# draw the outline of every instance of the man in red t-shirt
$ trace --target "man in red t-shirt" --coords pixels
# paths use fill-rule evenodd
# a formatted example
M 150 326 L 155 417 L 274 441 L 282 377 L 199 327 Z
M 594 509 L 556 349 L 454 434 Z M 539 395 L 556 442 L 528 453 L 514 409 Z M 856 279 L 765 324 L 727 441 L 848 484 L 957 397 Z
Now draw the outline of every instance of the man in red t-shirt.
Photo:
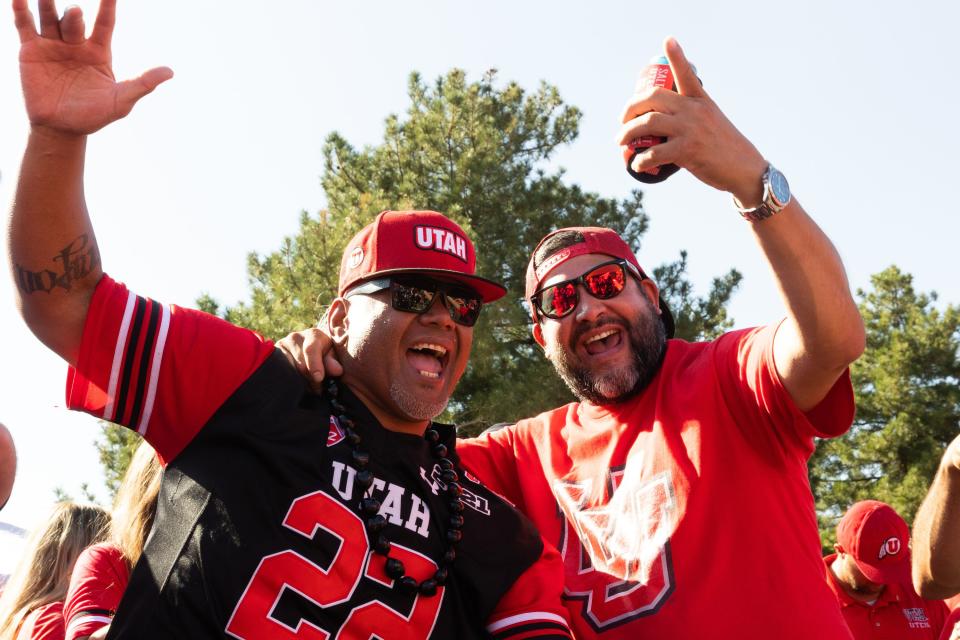
M 910 581 L 909 527 L 891 506 L 878 501 L 868 500 L 853 504 L 837 525 L 836 553 L 824 558 L 828 584 L 837 597 L 845 620 L 856 640 L 905 640 L 911 638 L 930 640 L 938 640 L 948 611 L 942 600 L 926 600 L 917 594 Z
M 528 264 L 525 298 L 531 306 L 534 338 L 580 401 L 457 445 L 467 468 L 521 509 L 560 550 L 566 566 L 564 596 L 579 638 L 706 638 L 849 639 L 849 632 L 826 582 L 807 464 L 816 437 L 835 437 L 849 429 L 855 407 L 847 368 L 864 349 L 864 327 L 833 244 L 791 195 L 785 179 L 725 117 L 707 95 L 676 41 L 668 38 L 665 47 L 679 93 L 656 88 L 634 96 L 626 108 L 619 137 L 635 174 L 671 162 L 687 169 L 703 182 L 732 194 L 775 277 L 787 316 L 765 327 L 734 331 L 708 343 L 673 340 L 674 322 L 655 285 L 640 266 L 631 248 L 611 229 L 588 227 L 557 230 L 542 240 Z M 324 338 L 311 330 L 284 341 L 304 370 L 319 374 Z M 627 142 L 647 136 L 666 136 L 669 140 L 633 158 Z M 312 357 L 296 352 L 313 345 Z

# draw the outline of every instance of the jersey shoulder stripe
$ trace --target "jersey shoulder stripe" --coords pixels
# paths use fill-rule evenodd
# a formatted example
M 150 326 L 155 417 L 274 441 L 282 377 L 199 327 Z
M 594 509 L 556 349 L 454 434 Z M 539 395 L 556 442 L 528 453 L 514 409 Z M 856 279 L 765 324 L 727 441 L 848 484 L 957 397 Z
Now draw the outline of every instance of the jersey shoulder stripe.
M 128 425 L 141 435 L 145 435 L 154 406 L 157 384 L 163 352 L 170 323 L 170 310 L 168 306 L 129 292 L 115 346 L 108 388 L 108 399 L 101 417 L 116 423 Z
M 97 286 L 88 309 L 77 361 L 69 370 L 67 384 L 67 406 L 137 431 L 155 448 L 164 464 L 176 457 L 199 432 L 218 408 L 274 351 L 272 343 L 254 332 L 231 324 L 220 318 L 198 311 L 161 303 L 132 293 L 122 284 L 104 274 Z

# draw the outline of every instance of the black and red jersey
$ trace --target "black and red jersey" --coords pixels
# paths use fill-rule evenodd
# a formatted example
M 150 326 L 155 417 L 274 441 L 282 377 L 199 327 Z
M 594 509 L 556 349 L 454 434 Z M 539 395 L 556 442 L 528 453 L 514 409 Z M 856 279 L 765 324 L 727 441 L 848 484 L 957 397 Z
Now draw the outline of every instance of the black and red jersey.
M 136 429 L 156 448 L 166 465 L 154 529 L 111 626 L 109 638 L 200 638 L 223 637 L 279 639 L 570 638 L 561 599 L 562 569 L 557 552 L 543 544 L 534 527 L 516 510 L 469 476 L 463 480 L 464 523 L 451 578 L 433 597 L 399 592 L 384 571 L 384 557 L 371 553 L 367 532 L 352 497 L 356 470 L 350 465 L 352 450 L 326 400 L 311 393 L 298 373 L 267 340 L 212 316 L 140 298 L 105 276 L 93 296 L 77 365 L 68 378 L 69 405 Z M 402 561 L 409 575 L 421 581 L 432 575 L 447 546 L 443 540 L 449 515 L 438 463 L 424 438 L 385 430 L 359 400 L 343 388 L 342 397 L 368 452 L 375 481 L 370 491 L 381 503 L 392 556 Z M 448 448 L 454 449 L 455 428 L 435 424 Z

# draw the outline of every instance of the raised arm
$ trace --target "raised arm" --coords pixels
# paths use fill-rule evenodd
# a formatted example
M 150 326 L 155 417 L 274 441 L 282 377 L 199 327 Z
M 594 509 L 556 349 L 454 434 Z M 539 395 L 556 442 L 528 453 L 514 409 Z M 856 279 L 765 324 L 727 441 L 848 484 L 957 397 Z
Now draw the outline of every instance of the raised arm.
M 865 342 L 863 323 L 850 291 L 842 261 L 828 238 L 793 197 L 787 207 L 770 218 L 758 222 L 730 221 L 749 225 L 774 274 L 788 317 L 777 333 L 774 348 L 775 363 L 783 384 L 801 411 L 811 409 L 821 401 L 844 370 L 862 353 Z M 671 162 L 689 170 L 704 183 L 733 194 L 746 209 L 759 205 L 763 198 L 762 177 L 769 163 L 746 137 L 739 132 L 707 95 L 677 42 L 669 37 L 664 46 L 676 79 L 678 93 L 658 88 L 634 96 L 625 109 L 619 141 L 628 158 L 627 142 L 644 135 L 666 136 L 668 140 L 637 156 L 632 169 L 639 172 Z
M 85 203 L 83 179 L 86 136 L 127 115 L 138 100 L 173 75 L 169 68 L 155 68 L 132 80 L 117 82 L 112 74 L 111 39 L 114 26 L 116 0 L 102 0 L 91 35 L 87 39 L 82 10 L 73 5 L 60 18 L 54 0 L 38 0 L 39 30 L 26 0 L 13 0 L 13 11 L 21 45 L 19 60 L 23 93 L 31 128 L 19 175 L 8 228 L 9 252 L 18 304 L 25 321 L 39 339 L 71 364 L 76 362 L 85 317 L 94 288 L 102 274 L 99 251 Z
M 919 509 L 914 521 L 912 549 L 913 582 L 919 593 L 927 599 L 943 599 L 960 592 L 960 436 L 947 447 L 929 491 Z

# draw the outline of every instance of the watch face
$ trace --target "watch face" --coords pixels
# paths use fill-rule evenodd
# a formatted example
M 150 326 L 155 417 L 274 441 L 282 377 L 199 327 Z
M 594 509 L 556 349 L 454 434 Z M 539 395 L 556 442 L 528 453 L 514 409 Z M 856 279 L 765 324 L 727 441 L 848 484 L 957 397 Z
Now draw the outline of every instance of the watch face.
M 779 171 L 772 168 L 769 177 L 770 188 L 773 196 L 777 203 L 784 206 L 790 201 L 790 191 L 788 183 L 784 175 Z

